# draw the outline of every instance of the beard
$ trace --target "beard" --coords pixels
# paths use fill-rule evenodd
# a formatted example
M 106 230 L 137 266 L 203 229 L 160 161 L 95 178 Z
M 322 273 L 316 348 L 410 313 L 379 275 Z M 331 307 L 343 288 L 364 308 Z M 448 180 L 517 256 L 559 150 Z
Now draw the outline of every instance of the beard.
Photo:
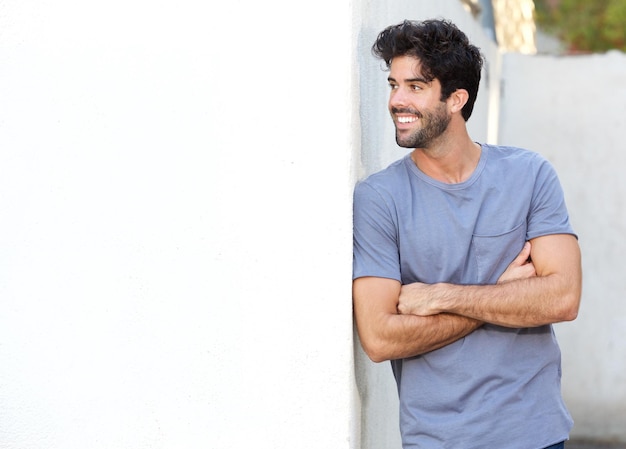
M 412 131 L 408 134 L 403 136 L 396 130 L 396 141 L 399 146 L 405 148 L 428 148 L 434 140 L 443 134 L 447 128 L 451 120 L 451 116 L 447 114 L 446 103 L 442 103 L 435 108 L 433 112 L 429 112 L 421 113 L 417 111 L 411 110 L 392 109 L 392 113 L 400 113 L 404 112 L 413 113 L 417 115 L 422 125 L 419 129 Z

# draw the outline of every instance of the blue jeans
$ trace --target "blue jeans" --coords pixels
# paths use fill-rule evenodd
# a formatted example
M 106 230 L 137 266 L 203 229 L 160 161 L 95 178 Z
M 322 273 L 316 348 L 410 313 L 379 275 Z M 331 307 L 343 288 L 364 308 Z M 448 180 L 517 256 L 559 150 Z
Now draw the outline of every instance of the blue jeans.
M 556 444 L 545 448 L 546 449 L 564 449 L 564 442 L 561 442 Z

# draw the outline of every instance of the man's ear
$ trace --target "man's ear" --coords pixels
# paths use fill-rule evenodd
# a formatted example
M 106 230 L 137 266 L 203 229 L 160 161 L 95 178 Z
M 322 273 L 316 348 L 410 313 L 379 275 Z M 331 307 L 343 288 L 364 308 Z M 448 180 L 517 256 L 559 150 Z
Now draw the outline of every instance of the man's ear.
M 469 98 L 469 95 L 466 89 L 457 89 L 452 93 L 448 99 L 449 108 L 452 113 L 460 112 L 467 102 Z

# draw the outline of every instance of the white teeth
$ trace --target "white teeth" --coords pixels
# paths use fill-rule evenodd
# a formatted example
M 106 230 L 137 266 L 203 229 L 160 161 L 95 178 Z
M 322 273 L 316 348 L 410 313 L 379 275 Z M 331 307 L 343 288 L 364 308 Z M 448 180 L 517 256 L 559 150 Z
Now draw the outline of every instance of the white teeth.
M 397 120 L 401 123 L 411 123 L 416 121 L 417 119 L 417 117 L 398 117 Z

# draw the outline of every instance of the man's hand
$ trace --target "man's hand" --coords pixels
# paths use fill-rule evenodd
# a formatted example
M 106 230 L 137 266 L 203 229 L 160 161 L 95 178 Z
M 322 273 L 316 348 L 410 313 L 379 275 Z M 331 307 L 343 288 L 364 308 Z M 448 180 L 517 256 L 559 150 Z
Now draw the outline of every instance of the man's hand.
M 440 311 L 435 308 L 429 292 L 431 285 L 418 282 L 402 285 L 399 297 L 399 302 L 397 307 L 399 314 L 408 315 L 428 316 L 440 313 Z
M 437 306 L 434 293 L 434 287 L 428 284 L 416 282 L 402 286 L 400 291 L 399 302 L 397 309 L 400 314 L 407 315 L 409 314 L 421 316 L 428 316 L 437 314 L 443 312 Z M 521 279 L 535 277 L 536 273 L 534 265 L 530 259 L 531 247 L 531 243 L 527 241 L 521 251 L 500 277 L 496 283 L 503 283 Z
M 531 242 L 526 242 L 521 252 L 511 263 L 497 281 L 497 283 L 502 283 L 520 279 L 524 279 L 536 276 L 535 268 L 530 258 L 531 248 Z

